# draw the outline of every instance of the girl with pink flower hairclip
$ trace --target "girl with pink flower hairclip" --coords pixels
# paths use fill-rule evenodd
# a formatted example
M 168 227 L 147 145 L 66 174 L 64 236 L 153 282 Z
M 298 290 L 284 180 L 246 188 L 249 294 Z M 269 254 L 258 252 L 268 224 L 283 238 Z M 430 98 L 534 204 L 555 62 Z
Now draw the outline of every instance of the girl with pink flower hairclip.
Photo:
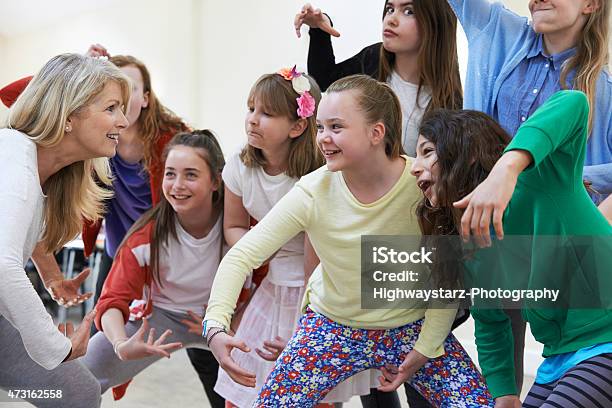
M 260 77 L 252 88 L 248 97 L 245 124 L 247 143 L 242 149 L 229 157 L 222 174 L 225 185 L 224 236 L 228 245 L 233 246 L 249 231 L 251 225 L 262 219 L 283 196 L 291 190 L 300 177 L 322 166 L 325 162 L 316 145 L 316 111 L 321 94 L 315 81 L 294 67 Z M 234 351 L 231 356 L 241 367 L 256 374 L 257 381 L 253 383 L 254 388 L 243 386 L 233 381 L 224 370 L 220 369 L 215 391 L 226 399 L 226 406 L 249 407 L 254 403 L 265 380 L 274 366 L 274 361 L 294 332 L 301 313 L 300 304 L 305 288 L 305 276 L 309 275 L 318 261 L 314 253 L 305 234 L 301 233 L 287 242 L 267 262 L 268 272 L 256 289 L 245 309 L 235 336 L 248 346 L 249 352 Z M 209 340 L 221 329 L 212 320 L 205 323 L 203 335 Z M 255 283 L 259 275 L 256 271 L 252 279 Z

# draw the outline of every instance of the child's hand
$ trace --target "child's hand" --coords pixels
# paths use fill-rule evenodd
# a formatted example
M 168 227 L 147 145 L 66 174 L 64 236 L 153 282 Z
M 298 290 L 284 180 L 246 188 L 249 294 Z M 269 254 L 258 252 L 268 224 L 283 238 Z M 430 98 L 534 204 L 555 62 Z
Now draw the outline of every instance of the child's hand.
M 390 365 L 380 368 L 383 376 L 379 377 L 380 385 L 377 389 L 383 392 L 390 392 L 394 391 L 407 381 L 422 367 L 427 363 L 428 358 L 417 351 L 413 349 L 406 357 L 404 361 L 399 368 Z
M 241 368 L 231 357 L 231 352 L 234 347 L 244 352 L 250 352 L 250 350 L 243 341 L 238 340 L 231 336 L 225 333 L 219 333 L 212 338 L 208 345 L 211 351 L 219 363 L 220 367 L 225 370 L 228 375 L 237 383 L 245 386 L 254 388 L 256 384 L 256 375 Z
M 266 352 L 260 349 L 255 349 L 256 352 L 262 359 L 273 362 L 278 358 L 286 346 L 287 345 L 287 341 L 277 335 L 274 340 L 264 341 L 263 346 Z
M 164 344 L 167 338 L 172 334 L 172 330 L 167 330 L 155 341 L 155 328 L 149 328 L 148 319 L 143 319 L 142 325 L 134 335 L 128 339 L 120 341 L 115 350 L 118 357 L 122 360 L 134 360 L 155 355 L 170 358 L 170 352 L 178 349 L 182 347 L 182 343 L 178 342 Z M 145 343 L 145 335 L 148 331 L 148 338 Z
M 521 408 L 521 403 L 519 397 L 514 395 L 507 395 L 509 396 L 504 396 L 496 398 L 495 401 L 495 408 Z
M 203 331 L 202 325 L 203 317 L 199 315 L 192 311 L 187 312 L 189 319 L 185 319 L 181 320 L 182 324 L 187 327 L 189 333 L 192 333 L 201 336 Z
M 322 13 L 320 9 L 314 9 L 310 3 L 307 3 L 295 17 L 294 24 L 297 36 L 299 39 L 301 36 L 300 27 L 305 24 L 313 28 L 318 28 L 335 37 L 339 37 L 340 33 L 332 27 L 330 19 Z
M 91 45 L 86 53 L 86 56 L 97 58 L 98 57 L 105 57 L 110 58 L 110 55 L 105 47 L 100 44 L 95 44 Z
M 496 235 L 500 240 L 504 237 L 502 221 L 503 214 L 509 203 L 517 183 L 518 176 L 531 162 L 531 155 L 525 151 L 516 150 L 506 153 L 495 165 L 486 179 L 467 196 L 453 204 L 457 208 L 466 209 L 461 219 L 461 236 L 466 243 L 472 233 L 477 247 L 487 247 L 491 245 L 490 231 L 491 219 L 492 219 Z

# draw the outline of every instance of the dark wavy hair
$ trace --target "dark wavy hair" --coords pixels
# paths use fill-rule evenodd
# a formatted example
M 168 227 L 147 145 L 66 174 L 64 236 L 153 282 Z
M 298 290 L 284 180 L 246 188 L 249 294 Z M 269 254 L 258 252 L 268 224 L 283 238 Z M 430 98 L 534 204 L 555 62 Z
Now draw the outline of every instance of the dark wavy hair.
M 510 140 L 509 136 L 496 121 L 484 113 L 471 110 L 454 110 L 438 109 L 425 114 L 419 129 L 419 134 L 435 145 L 439 175 L 435 185 L 438 204 L 434 207 L 425 196 L 417 205 L 416 213 L 421 231 L 424 236 L 441 236 L 458 235 L 460 230 L 460 222 L 463 211 L 453 207 L 453 203 L 459 200 L 474 190 L 488 175 Z M 439 284 L 445 287 L 455 287 L 458 280 L 459 269 L 456 262 L 434 264 L 433 275 Z

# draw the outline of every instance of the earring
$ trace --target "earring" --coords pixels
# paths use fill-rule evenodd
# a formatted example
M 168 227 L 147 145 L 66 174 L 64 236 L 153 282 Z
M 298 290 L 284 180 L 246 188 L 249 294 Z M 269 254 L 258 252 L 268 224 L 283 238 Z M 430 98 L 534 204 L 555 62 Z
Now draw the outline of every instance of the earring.
M 65 129 L 65 130 L 68 134 L 71 130 L 70 126 L 66 126 Z

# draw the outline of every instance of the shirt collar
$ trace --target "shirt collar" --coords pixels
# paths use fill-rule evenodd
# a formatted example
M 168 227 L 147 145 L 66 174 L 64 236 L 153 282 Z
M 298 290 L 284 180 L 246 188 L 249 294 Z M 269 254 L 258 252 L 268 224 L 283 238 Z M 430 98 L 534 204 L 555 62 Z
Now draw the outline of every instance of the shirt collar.
M 538 34 L 537 39 L 533 44 L 527 54 L 527 58 L 530 59 L 541 55 L 542 57 L 551 61 L 553 69 L 556 71 L 561 69 L 564 62 L 575 54 L 576 50 L 576 47 L 571 48 L 557 54 L 550 56 L 545 53 L 543 41 L 543 36 L 540 34 Z

